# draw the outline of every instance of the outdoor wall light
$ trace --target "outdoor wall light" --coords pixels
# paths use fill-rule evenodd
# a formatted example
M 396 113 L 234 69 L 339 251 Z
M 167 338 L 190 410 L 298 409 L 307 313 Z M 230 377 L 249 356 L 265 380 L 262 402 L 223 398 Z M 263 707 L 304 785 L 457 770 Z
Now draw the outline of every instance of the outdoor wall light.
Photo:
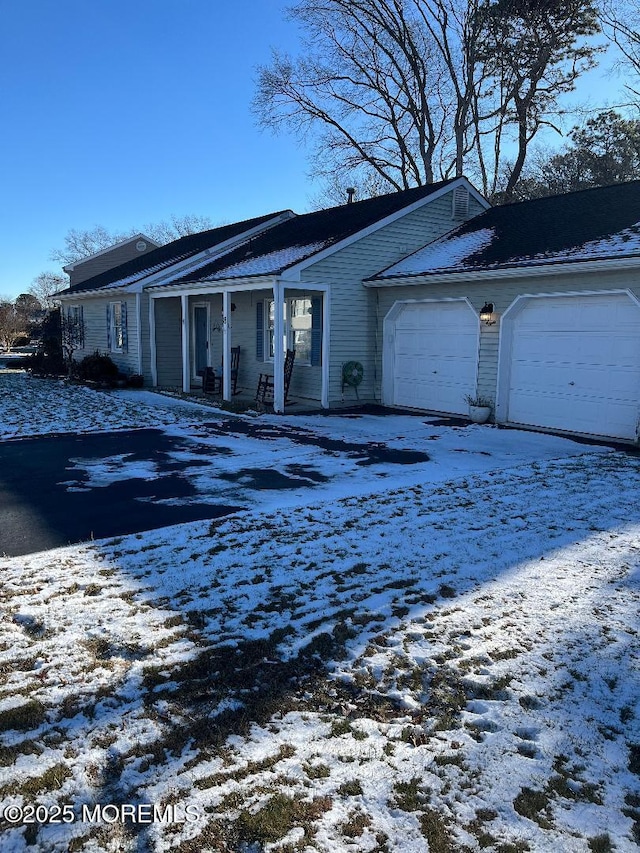
M 487 325 L 494 325 L 496 321 L 493 319 L 494 309 L 494 304 L 486 301 L 480 311 L 480 320 Z

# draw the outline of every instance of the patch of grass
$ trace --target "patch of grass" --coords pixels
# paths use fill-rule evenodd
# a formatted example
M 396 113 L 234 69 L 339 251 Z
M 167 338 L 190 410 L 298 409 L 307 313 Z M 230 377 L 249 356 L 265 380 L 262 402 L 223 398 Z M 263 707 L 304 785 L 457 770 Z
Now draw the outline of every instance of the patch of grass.
M 90 583 L 85 586 L 84 591 L 84 596 L 95 596 L 99 595 L 102 591 L 103 587 L 94 583 Z
M 328 778 L 330 775 L 330 768 L 326 765 L 322 763 L 317 764 L 313 764 L 306 763 L 303 767 L 306 774 L 309 779 L 314 779 Z
M 0 712 L 0 731 L 14 730 L 21 731 L 27 731 L 38 727 L 46 720 L 46 708 L 42 703 L 35 699 L 31 699 L 26 703 Z
M 534 821 L 544 829 L 549 829 L 552 825 L 548 818 L 542 815 L 541 812 L 546 811 L 550 803 L 550 798 L 546 792 L 524 787 L 516 797 L 513 804 L 516 812 L 522 816 Z
M 434 809 L 426 809 L 420 817 L 420 825 L 421 831 L 428 843 L 430 853 L 453 853 L 456 849 L 454 846 L 446 824 L 440 815 Z
M 56 791 L 61 787 L 64 781 L 72 776 L 72 772 L 66 765 L 59 763 L 45 771 L 42 775 L 27 778 L 22 781 L 18 787 L 10 789 L 12 794 L 21 794 L 27 802 L 31 801 L 39 794 L 44 791 Z
M 296 827 L 303 826 L 307 835 L 312 836 L 311 824 L 332 807 L 332 800 L 328 797 L 323 797 L 307 802 L 290 797 L 278 792 L 266 802 L 261 808 L 254 812 L 242 810 L 235 823 L 235 828 L 241 840 L 248 843 L 259 844 L 275 843 Z
M 421 780 L 417 777 L 413 777 L 410 781 L 405 782 L 401 781 L 397 782 L 394 786 L 394 797 L 393 806 L 407 812 L 420 811 L 424 808 L 424 804 L 428 799 L 428 794 L 420 791 L 420 784 Z
M 440 597 L 447 598 L 452 598 L 456 597 L 457 593 L 455 588 L 448 584 L 441 584 L 437 591 Z
M 434 763 L 439 767 L 450 765 L 461 767 L 464 765 L 464 759 L 461 753 L 450 755 L 436 755 L 434 758 Z
M 341 720 L 336 720 L 332 722 L 330 737 L 339 737 L 345 734 L 352 733 L 353 731 L 351 723 L 348 720 L 345 719 Z
M 360 837 L 366 828 L 372 824 L 372 820 L 370 816 L 362 812 L 357 811 L 350 814 L 348 821 L 341 825 L 340 829 L 343 835 L 350 838 Z
M 0 745 L 0 767 L 4 767 L 11 766 L 20 757 L 24 755 L 29 755 L 40 754 L 42 750 L 41 745 L 32 740 L 25 740 L 17 745 L 8 747 Z
M 356 796 L 364 794 L 360 781 L 356 779 L 352 779 L 345 782 L 340 785 L 337 790 L 337 793 L 342 796 Z
M 238 769 L 225 772 L 219 772 L 210 776 L 195 780 L 194 786 L 200 789 L 209 789 L 222 784 L 228 780 L 232 779 L 239 782 L 251 775 L 271 769 L 282 760 L 292 757 L 296 751 L 294 747 L 288 744 L 282 744 L 275 755 L 269 756 L 259 761 L 249 762 L 244 766 Z
M 588 840 L 589 849 L 595 853 L 610 853 L 615 849 L 612 843 L 609 835 L 605 833 L 598 836 L 593 837 Z

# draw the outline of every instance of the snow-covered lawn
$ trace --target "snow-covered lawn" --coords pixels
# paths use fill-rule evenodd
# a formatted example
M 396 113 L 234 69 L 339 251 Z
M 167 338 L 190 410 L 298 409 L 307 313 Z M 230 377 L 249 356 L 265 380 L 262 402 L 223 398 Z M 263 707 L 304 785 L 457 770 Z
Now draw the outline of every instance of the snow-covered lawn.
M 72 805 L 77 822 L 11 826 L 0 814 L 1 850 L 71 850 L 286 851 L 633 851 L 640 841 L 640 541 L 639 458 L 544 437 L 478 427 L 459 456 L 478 461 L 483 434 L 494 455 L 488 464 L 417 482 L 413 465 L 398 465 L 364 494 L 309 491 L 307 505 L 248 511 L 215 523 L 201 522 L 1 561 L 0 673 L 0 783 L 3 806 Z M 150 803 L 174 809 L 173 821 L 136 824 L 82 819 L 82 806 Z M 93 419 L 90 396 L 78 406 L 66 389 L 84 424 L 114 424 L 108 404 Z M 294 425 L 330 434 L 335 419 L 294 419 Z M 449 458 L 435 449 L 453 440 L 443 429 L 432 442 L 434 468 Z M 338 428 L 353 438 L 372 423 L 346 419 Z M 157 414 L 170 430 L 179 429 L 184 409 Z M 498 455 L 498 438 L 513 445 L 513 455 Z M 199 418 L 190 412 L 182 426 L 189 431 Z M 516 455 L 516 436 L 527 449 Z M 78 428 L 69 414 L 66 429 Z

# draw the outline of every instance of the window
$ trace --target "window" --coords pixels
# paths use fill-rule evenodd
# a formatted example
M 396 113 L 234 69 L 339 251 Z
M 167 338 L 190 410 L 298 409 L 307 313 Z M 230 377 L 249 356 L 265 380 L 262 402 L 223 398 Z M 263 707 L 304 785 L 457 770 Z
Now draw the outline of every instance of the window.
M 127 323 L 126 302 L 111 302 L 107 307 L 107 345 L 110 352 L 127 352 Z
M 296 351 L 296 364 L 311 364 L 312 336 L 312 300 L 308 298 L 286 298 L 283 305 L 284 334 L 283 339 L 283 350 L 292 349 Z M 275 302 L 270 300 L 266 302 L 265 321 L 265 339 L 268 345 L 265 360 L 273 360 L 274 352 Z

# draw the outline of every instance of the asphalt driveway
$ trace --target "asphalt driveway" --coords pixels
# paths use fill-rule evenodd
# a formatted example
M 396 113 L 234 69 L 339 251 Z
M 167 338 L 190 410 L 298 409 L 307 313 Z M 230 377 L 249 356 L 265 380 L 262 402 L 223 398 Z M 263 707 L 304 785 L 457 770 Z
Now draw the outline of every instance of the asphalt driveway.
M 17 556 L 88 540 L 133 533 L 206 518 L 214 519 L 246 509 L 309 505 L 317 501 L 351 497 L 403 486 L 409 482 L 445 482 L 473 473 L 484 473 L 541 459 L 568 456 L 592 450 L 562 438 L 451 423 L 415 416 L 351 415 L 245 419 L 221 417 L 207 421 L 177 423 L 159 428 L 99 433 L 51 435 L 0 441 L 0 555 Z

